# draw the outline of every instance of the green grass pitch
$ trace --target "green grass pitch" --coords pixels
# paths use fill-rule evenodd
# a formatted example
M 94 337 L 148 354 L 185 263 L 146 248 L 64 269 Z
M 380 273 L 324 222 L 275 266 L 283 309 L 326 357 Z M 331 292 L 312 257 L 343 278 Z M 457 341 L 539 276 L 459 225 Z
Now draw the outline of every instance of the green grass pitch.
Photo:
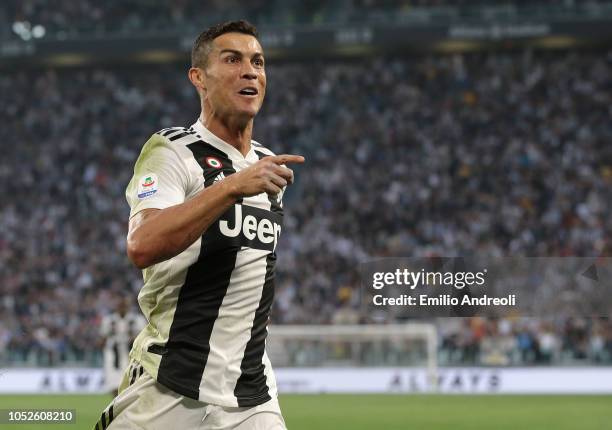
M 488 396 L 436 395 L 330 395 L 285 395 L 280 398 L 281 406 L 289 430 L 391 430 L 408 429 L 431 430 L 577 430 L 612 430 L 612 396 L 519 396 L 497 395 Z M 0 429 L 31 430 L 65 429 L 70 430 L 91 429 L 110 400 L 111 396 L 97 395 L 0 395 L 0 409 L 21 408 L 76 408 L 77 424 L 33 424 L 0 425 Z

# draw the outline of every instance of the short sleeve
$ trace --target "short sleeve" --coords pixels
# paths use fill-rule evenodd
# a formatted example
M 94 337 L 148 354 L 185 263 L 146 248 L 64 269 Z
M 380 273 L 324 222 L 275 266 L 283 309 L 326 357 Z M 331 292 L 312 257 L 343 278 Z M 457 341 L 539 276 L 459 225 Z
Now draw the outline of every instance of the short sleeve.
M 134 174 L 126 190 L 126 198 L 130 206 L 130 218 L 142 210 L 151 208 L 162 209 L 183 203 L 190 187 L 190 179 L 189 172 L 183 160 L 164 138 L 154 134 L 144 146 L 134 168 Z

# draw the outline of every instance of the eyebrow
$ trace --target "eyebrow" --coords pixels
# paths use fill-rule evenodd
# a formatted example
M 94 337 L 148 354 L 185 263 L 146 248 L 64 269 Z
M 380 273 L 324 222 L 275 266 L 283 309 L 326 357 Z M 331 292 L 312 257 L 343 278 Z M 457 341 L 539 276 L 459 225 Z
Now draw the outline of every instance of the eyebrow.
M 220 55 L 224 53 L 232 53 L 236 54 L 240 56 L 243 56 L 243 53 L 237 50 L 231 49 L 223 49 L 220 51 Z M 256 56 L 263 57 L 263 53 L 258 51 L 253 54 L 253 57 L 258 57 Z

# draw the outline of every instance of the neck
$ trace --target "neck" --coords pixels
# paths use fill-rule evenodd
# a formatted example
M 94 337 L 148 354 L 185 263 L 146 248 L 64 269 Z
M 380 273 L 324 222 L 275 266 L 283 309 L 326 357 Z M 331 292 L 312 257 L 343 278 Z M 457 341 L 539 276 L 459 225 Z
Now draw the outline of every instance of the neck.
M 215 135 L 227 143 L 233 146 L 245 156 L 246 156 L 250 149 L 253 124 L 253 119 L 244 120 L 239 118 L 221 118 L 213 114 L 207 115 L 204 109 L 200 116 L 200 120 L 207 129 Z

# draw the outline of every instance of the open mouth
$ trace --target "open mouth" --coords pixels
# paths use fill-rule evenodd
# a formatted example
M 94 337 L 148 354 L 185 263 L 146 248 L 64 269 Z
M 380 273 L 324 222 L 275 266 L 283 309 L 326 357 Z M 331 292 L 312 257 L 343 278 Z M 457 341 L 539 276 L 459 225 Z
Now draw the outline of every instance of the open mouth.
M 254 97 L 258 95 L 258 90 L 254 87 L 245 87 L 239 91 L 239 94 L 246 96 L 249 96 Z

